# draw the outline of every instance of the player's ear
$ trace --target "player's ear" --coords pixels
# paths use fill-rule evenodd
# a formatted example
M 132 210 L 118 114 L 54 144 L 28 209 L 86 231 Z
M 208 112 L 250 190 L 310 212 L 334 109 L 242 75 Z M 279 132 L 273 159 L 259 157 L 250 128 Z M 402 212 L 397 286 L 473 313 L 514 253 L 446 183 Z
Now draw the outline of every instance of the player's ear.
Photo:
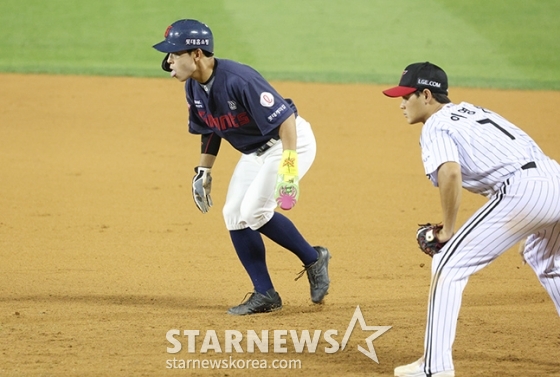
M 195 51 L 194 49 L 195 56 L 199 59 L 203 58 L 204 57 L 204 53 L 202 49 L 196 49 Z
M 432 96 L 430 90 L 428 89 L 423 89 L 420 95 L 421 95 L 422 99 L 424 100 L 425 104 L 428 104 Z

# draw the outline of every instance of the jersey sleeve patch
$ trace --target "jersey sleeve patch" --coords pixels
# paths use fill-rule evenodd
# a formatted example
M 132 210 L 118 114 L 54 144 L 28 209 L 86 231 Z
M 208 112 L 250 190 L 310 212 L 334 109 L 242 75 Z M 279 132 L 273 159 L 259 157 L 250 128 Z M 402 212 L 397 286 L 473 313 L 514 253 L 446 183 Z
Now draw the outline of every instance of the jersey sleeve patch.
M 271 93 L 267 92 L 262 92 L 260 95 L 260 104 L 264 107 L 265 107 L 269 108 L 273 106 L 275 102 L 274 97 Z

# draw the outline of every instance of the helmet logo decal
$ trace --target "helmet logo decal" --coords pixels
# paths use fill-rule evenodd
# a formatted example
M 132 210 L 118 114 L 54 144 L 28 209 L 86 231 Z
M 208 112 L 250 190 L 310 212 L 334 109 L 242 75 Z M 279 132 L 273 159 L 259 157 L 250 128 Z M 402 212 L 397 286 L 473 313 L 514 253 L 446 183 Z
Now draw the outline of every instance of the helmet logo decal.
M 172 27 L 172 25 L 168 26 L 164 34 L 164 37 L 167 38 L 169 34 Z
M 260 104 L 264 107 L 272 107 L 274 104 L 274 98 L 272 94 L 268 92 L 262 92 L 260 95 Z
M 210 42 L 209 39 L 193 38 L 189 38 L 185 40 L 185 45 L 190 46 L 209 46 Z

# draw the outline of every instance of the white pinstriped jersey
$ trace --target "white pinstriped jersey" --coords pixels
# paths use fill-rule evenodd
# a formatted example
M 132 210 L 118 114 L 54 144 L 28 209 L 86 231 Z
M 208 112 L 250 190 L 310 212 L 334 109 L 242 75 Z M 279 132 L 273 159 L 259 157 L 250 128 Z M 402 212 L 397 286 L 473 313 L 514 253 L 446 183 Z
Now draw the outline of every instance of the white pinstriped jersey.
M 470 217 L 447 242 L 441 252 L 433 256 L 432 273 L 424 347 L 423 373 L 414 374 L 429 376 L 438 372 L 454 370 L 452 353 L 463 292 L 470 276 L 478 272 L 520 241 L 527 240 L 523 249 L 523 258 L 533 270 L 551 298 L 560 316 L 560 165 L 546 155 L 526 133 L 494 112 L 463 102 L 459 104 L 447 104 L 427 120 L 423 127 L 420 139 L 425 172 L 437 187 L 437 169 L 443 162 L 452 161 L 461 164 L 462 184 L 465 189 L 488 196 L 489 200 Z
M 434 185 L 438 186 L 436 173 L 439 166 L 446 162 L 452 161 L 460 164 L 462 173 L 462 186 L 469 191 L 489 197 L 498 190 L 505 180 L 517 171 L 528 161 L 550 160 L 532 139 L 525 132 L 494 112 L 465 102 L 457 104 L 447 104 L 427 120 L 422 130 L 420 141 L 425 172 Z

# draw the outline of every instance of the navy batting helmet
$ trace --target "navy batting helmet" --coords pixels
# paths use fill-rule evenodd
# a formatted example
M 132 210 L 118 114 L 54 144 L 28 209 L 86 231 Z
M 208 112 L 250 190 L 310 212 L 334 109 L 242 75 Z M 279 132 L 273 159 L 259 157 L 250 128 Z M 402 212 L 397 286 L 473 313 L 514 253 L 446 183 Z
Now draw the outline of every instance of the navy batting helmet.
M 213 36 L 209 27 L 205 24 L 199 21 L 191 19 L 182 19 L 184 20 L 179 20 L 168 26 L 164 34 L 165 40 L 153 46 L 158 51 L 166 53 L 172 53 L 200 48 L 200 49 L 213 54 Z

